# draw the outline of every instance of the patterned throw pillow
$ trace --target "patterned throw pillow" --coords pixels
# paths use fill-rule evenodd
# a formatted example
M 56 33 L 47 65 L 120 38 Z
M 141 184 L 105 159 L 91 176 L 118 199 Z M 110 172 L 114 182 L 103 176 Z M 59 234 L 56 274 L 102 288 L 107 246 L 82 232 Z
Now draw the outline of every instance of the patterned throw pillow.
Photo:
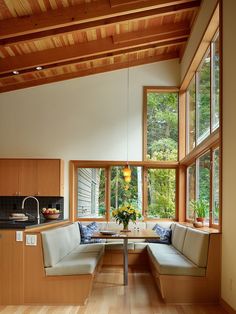
M 171 236 L 172 230 L 169 228 L 165 228 L 157 224 L 151 229 L 154 230 L 160 237 L 160 239 L 152 240 L 147 240 L 147 242 L 152 243 L 158 243 L 167 244 L 171 244 Z
M 81 237 L 81 242 L 82 244 L 95 243 L 100 243 L 103 241 L 100 239 L 93 239 L 91 238 L 92 234 L 99 231 L 99 228 L 97 223 L 95 222 L 93 222 L 87 225 L 84 225 L 79 222 L 78 225 L 80 229 Z

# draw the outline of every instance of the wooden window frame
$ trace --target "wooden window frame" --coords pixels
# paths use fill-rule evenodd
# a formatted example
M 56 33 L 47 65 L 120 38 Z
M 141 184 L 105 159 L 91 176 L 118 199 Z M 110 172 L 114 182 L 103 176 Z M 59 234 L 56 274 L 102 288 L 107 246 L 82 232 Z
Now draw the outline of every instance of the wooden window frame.
M 127 163 L 127 161 L 99 161 L 71 160 L 70 163 L 70 221 L 110 221 L 110 175 L 111 173 L 110 168 L 113 166 L 125 166 Z M 178 162 L 171 162 L 171 166 L 169 162 L 151 162 L 143 161 L 139 162 L 135 161 L 129 161 L 129 165 L 132 166 L 142 167 L 142 213 L 144 221 L 167 221 L 165 220 L 172 221 L 177 220 L 178 216 L 178 197 L 179 193 L 178 176 Z M 175 200 L 176 204 L 175 219 L 150 219 L 146 217 L 147 209 L 147 177 L 146 173 L 148 168 L 155 169 L 176 169 L 176 196 Z M 106 183 L 105 192 L 105 196 L 106 212 L 105 217 L 97 218 L 87 218 L 77 217 L 77 181 L 78 183 L 77 170 L 79 168 L 101 168 L 105 169 Z

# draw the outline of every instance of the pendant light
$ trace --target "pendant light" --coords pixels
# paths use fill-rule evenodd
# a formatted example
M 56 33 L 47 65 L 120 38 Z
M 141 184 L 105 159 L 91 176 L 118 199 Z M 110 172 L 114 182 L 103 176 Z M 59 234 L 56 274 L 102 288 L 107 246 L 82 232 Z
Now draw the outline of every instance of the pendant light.
M 128 124 L 129 116 L 129 73 L 129 54 L 128 56 L 128 61 L 127 78 L 127 91 L 126 108 L 126 124 L 127 140 L 126 145 L 127 143 L 126 151 L 127 149 L 127 158 L 125 167 L 123 169 L 123 174 L 125 182 L 128 183 L 131 181 L 131 170 L 128 163 L 128 152 L 129 136 L 128 132 L 129 132 Z

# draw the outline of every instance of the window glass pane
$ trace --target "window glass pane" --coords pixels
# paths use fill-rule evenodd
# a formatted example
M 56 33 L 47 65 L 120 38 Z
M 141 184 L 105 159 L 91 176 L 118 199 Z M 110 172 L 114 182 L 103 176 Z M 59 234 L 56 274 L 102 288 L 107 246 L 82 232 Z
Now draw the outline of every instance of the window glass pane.
M 195 176 L 196 170 L 195 163 L 187 168 L 187 211 L 186 215 L 187 219 L 189 219 L 193 220 L 194 218 L 194 214 L 192 206 L 190 206 L 191 201 L 194 200 L 195 200 Z
M 105 170 L 101 168 L 78 168 L 78 196 L 77 217 L 82 218 L 96 218 L 105 216 Z
M 212 129 L 214 130 L 219 127 L 219 93 L 220 89 L 219 76 L 220 67 L 219 60 L 219 35 L 214 42 L 212 44 L 212 51 L 213 49 L 212 57 L 213 55 L 212 62 Z
M 142 210 L 142 167 L 138 167 L 132 166 L 130 167 L 131 171 L 131 180 L 129 184 L 124 181 L 123 170 L 124 166 L 115 166 L 111 168 L 111 191 L 110 200 L 111 204 L 110 208 L 111 210 L 116 209 L 120 207 L 126 203 L 132 204 L 135 209 Z
M 212 216 L 213 214 L 212 220 L 213 224 L 219 224 L 219 148 L 218 148 L 213 151 L 213 182 L 212 207 Z
M 202 156 L 197 160 L 197 200 L 201 200 L 205 201 L 206 205 L 206 215 L 205 220 L 209 222 L 209 215 L 210 195 L 210 168 L 211 163 L 210 158 L 210 151 Z
M 148 196 L 148 205 L 147 214 L 148 218 L 175 218 L 176 200 L 176 171 L 173 169 L 148 169 L 147 172 Z
M 187 126 L 188 132 L 187 130 L 188 140 L 187 139 L 188 150 L 186 151 L 190 152 L 195 146 L 195 135 L 196 137 L 195 130 L 195 105 L 196 107 L 195 100 L 195 75 L 188 88 L 187 93 Z
M 198 144 L 204 140 L 210 133 L 210 54 L 208 53 L 207 57 L 204 59 L 197 73 L 197 89 L 196 93 L 197 101 L 197 143 Z
M 168 93 L 148 92 L 147 97 L 147 159 L 156 160 L 177 160 L 178 156 L 178 93 Z

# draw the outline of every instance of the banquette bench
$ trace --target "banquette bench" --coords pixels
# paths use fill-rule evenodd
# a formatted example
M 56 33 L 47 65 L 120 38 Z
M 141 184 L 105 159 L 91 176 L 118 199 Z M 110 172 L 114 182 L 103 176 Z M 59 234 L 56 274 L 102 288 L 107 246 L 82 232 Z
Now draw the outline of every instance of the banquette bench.
M 129 262 L 136 264 L 149 264 L 153 275 L 162 297 L 165 302 L 175 303 L 210 302 L 217 302 L 219 297 L 220 263 L 220 234 L 201 231 L 175 223 L 164 223 L 165 227 L 170 227 L 172 231 L 171 245 L 131 240 L 129 244 Z M 110 239 L 105 243 L 81 244 L 80 230 L 77 222 L 69 225 L 41 232 L 39 242 L 41 249 L 38 264 L 41 268 L 37 278 L 39 284 L 30 291 L 28 297 L 28 303 L 61 304 L 84 304 L 89 296 L 91 290 L 94 277 L 102 262 L 106 265 L 113 265 L 122 264 L 122 241 Z M 101 229 L 121 229 L 114 222 L 98 224 Z M 154 223 L 139 222 L 137 226 L 141 228 L 152 228 Z M 51 294 L 47 291 L 55 291 Z

